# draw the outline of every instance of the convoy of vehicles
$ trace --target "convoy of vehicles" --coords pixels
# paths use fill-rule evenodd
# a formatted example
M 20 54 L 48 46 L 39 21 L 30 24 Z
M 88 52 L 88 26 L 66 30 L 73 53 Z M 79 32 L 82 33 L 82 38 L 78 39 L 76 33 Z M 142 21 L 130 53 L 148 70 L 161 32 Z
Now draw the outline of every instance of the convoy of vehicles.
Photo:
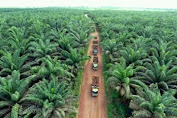
M 94 38 L 93 45 L 93 55 L 94 55 L 93 59 L 93 63 L 92 68 L 94 70 L 98 70 L 98 57 L 96 56 L 98 52 L 98 41 L 94 39 L 97 39 L 96 35 Z M 98 96 L 99 82 L 99 77 L 97 76 L 93 76 L 92 81 L 91 89 L 92 93 L 92 96 Z

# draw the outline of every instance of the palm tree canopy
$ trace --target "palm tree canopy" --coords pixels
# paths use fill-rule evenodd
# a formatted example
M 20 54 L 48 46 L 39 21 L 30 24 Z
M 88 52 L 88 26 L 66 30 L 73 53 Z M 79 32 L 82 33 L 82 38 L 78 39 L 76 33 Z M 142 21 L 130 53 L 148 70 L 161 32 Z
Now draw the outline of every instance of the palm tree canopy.
M 13 54 L 7 51 L 2 51 L 0 52 L 4 55 L 0 58 L 0 65 L 2 68 L 1 72 L 0 73 L 2 75 L 8 75 L 8 73 L 10 73 L 15 70 L 17 70 L 21 72 L 28 70 L 30 67 L 30 65 L 29 64 L 25 64 L 26 58 L 27 60 L 28 55 L 26 55 L 20 56 L 20 50 L 15 50 Z
M 7 78 L 1 78 L 0 76 L 0 104 L 1 102 L 0 109 L 0 117 L 5 116 L 11 113 L 11 116 L 13 116 L 13 114 L 18 114 L 19 105 L 18 104 L 20 100 L 23 96 L 29 87 L 30 83 L 34 77 L 35 76 L 31 76 L 27 78 L 21 80 L 20 77 L 20 73 L 17 71 L 13 71 L 11 76 L 5 77 Z M 16 109 L 14 108 L 17 107 Z
M 133 118 L 137 117 L 139 118 L 143 118 L 145 117 L 150 118 L 164 118 L 168 116 L 176 116 L 177 114 L 177 101 L 174 95 L 176 92 L 176 90 L 171 90 L 168 92 L 163 93 L 165 94 L 161 94 L 159 89 L 158 88 L 157 84 L 153 84 L 155 85 L 151 85 L 150 89 L 148 88 L 147 87 L 142 89 L 139 93 L 139 95 L 131 95 L 131 98 L 132 100 L 130 104 L 130 107 L 135 110 L 133 114 L 134 115 Z M 144 115 L 144 117 L 142 116 Z
M 30 113 L 36 115 L 33 117 L 41 117 L 48 118 L 55 117 L 64 118 L 66 113 L 69 112 L 76 112 L 76 111 L 75 107 L 70 106 L 70 102 L 74 100 L 75 100 L 73 95 L 72 97 L 72 92 L 69 86 L 65 83 L 64 82 L 60 83 L 59 82 L 57 78 L 52 78 L 50 82 L 45 79 L 33 86 L 22 100 L 20 101 L 25 104 L 26 106 L 26 108 L 23 113 L 26 114 Z M 29 103 L 27 104 L 24 103 Z

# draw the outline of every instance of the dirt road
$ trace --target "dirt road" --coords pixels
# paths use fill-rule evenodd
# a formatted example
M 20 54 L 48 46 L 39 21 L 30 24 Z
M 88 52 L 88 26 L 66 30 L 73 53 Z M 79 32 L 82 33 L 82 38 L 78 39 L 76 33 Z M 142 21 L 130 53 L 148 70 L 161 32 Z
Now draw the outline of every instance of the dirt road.
M 92 52 L 93 51 L 92 46 L 93 45 L 92 42 L 94 39 L 91 39 L 89 43 L 89 48 L 87 54 L 91 56 L 91 59 L 86 62 L 85 66 L 85 70 L 83 76 L 81 92 L 81 95 L 79 104 L 79 108 L 77 118 L 107 118 L 107 113 L 106 98 L 104 85 L 103 70 L 102 58 L 102 54 L 100 46 L 98 46 L 98 66 L 98 70 L 96 71 L 92 70 L 93 55 Z M 97 97 L 92 97 L 91 94 L 91 90 L 92 76 L 94 75 L 99 76 L 99 93 Z M 96 32 L 90 35 L 96 36 L 98 37 L 98 41 L 100 44 L 100 39 L 99 34 L 96 29 Z

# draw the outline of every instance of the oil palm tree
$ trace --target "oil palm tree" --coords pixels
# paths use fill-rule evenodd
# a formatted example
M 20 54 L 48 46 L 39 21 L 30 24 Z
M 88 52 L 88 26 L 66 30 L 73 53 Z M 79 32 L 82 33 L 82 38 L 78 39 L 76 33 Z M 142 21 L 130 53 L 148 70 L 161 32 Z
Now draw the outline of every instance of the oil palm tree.
M 60 79 L 70 79 L 75 76 L 73 74 L 69 72 L 70 68 L 71 67 L 65 64 L 61 64 L 60 59 L 59 61 L 57 57 L 56 57 L 53 59 L 50 58 L 52 57 L 47 57 L 49 58 L 44 58 L 42 59 L 42 63 L 41 65 L 32 67 L 31 72 L 32 74 L 36 74 L 35 73 L 41 77 L 49 78 L 54 77 L 56 77 Z
M 59 44 L 59 48 L 58 49 L 60 53 L 63 49 L 64 50 L 69 51 L 70 48 L 74 48 L 74 44 L 75 44 L 74 40 L 72 40 L 70 36 L 67 36 L 63 37 L 59 40 L 56 42 Z
M 23 104 L 24 109 L 23 113 L 24 115 L 27 114 L 32 117 L 35 118 L 65 118 L 68 113 L 73 112 L 77 112 L 76 108 L 71 105 L 75 98 L 76 97 L 72 96 L 72 92 L 69 86 L 65 83 L 60 83 L 57 78 L 52 78 L 50 82 L 45 79 L 36 84 L 31 88 L 30 89 L 25 96 L 25 97 L 19 102 Z
M 58 46 L 58 51 L 61 52 L 63 50 L 69 51 L 70 48 L 74 46 L 73 45 L 75 42 L 72 38 L 70 34 L 69 34 L 67 29 L 62 29 L 58 30 L 52 30 L 51 33 L 51 37 L 50 35 L 51 39 L 53 39 L 56 43 L 60 44 Z
M 138 71 L 135 69 L 133 69 L 133 65 L 129 65 L 127 68 L 125 60 L 122 58 L 120 63 L 114 66 L 113 64 L 113 68 L 112 68 L 105 73 L 107 73 L 109 77 L 107 81 L 107 82 L 109 86 L 110 87 L 114 89 L 123 97 L 127 98 L 132 94 L 132 90 L 130 89 L 135 88 L 137 88 L 142 86 L 146 86 L 141 81 L 134 79 L 132 79 L 133 76 L 135 71 Z
M 87 56 L 81 55 L 77 49 L 72 49 L 71 47 L 69 51 L 67 51 L 63 50 L 61 53 L 63 57 L 65 60 L 63 60 L 64 64 L 65 62 L 66 64 L 71 66 L 72 67 L 71 72 L 74 74 L 76 74 L 78 70 L 83 66 L 81 66 L 81 62 L 82 62 L 90 58 Z
M 137 39 L 131 38 L 130 41 L 131 39 L 131 43 L 134 43 L 130 46 L 135 50 L 143 49 L 146 53 L 149 47 L 148 46 L 149 41 L 150 42 L 152 42 L 152 39 L 148 38 L 145 38 L 141 36 L 140 35 Z
M 42 34 L 44 29 L 42 21 L 41 23 L 39 19 L 35 19 L 35 18 L 34 16 L 31 20 L 33 21 L 33 23 L 31 27 L 31 28 L 33 32 L 34 33 L 42 35 L 40 34 Z
M 176 83 L 177 81 L 177 76 L 176 71 L 177 73 L 177 67 L 175 67 L 175 66 L 171 68 L 172 61 L 168 62 L 166 65 L 162 65 L 157 61 L 153 62 L 155 63 L 145 63 L 146 70 L 145 72 L 141 71 L 142 72 L 138 72 L 136 73 L 141 76 L 140 77 L 139 79 L 148 85 L 152 84 L 152 83 L 156 84 L 157 82 L 158 87 L 161 91 L 165 91 L 169 89 L 169 88 L 176 89 L 177 87 Z M 137 77 L 138 79 L 138 76 Z
M 50 55 L 56 51 L 57 49 L 55 48 L 59 45 L 57 43 L 53 43 L 49 40 L 51 39 L 37 39 L 36 41 L 32 41 L 28 44 L 30 45 L 28 49 L 31 54 L 32 52 L 33 57 L 37 58 L 35 59 L 41 59 L 39 58 L 46 57 L 48 55 Z
M 30 41 L 30 38 L 26 38 L 28 37 L 26 36 L 24 27 L 22 28 L 21 29 L 14 26 L 12 26 L 9 30 L 8 28 L 9 33 L 8 42 L 11 46 L 11 49 L 15 50 L 19 49 L 21 50 L 21 54 L 25 54 L 28 47 L 29 46 L 27 46 Z
M 172 41 L 167 42 L 163 41 L 159 41 L 159 44 L 155 45 L 156 46 L 150 49 L 150 50 L 152 54 L 151 59 L 154 61 L 160 61 L 158 62 L 162 65 L 168 64 L 167 63 L 172 60 L 173 64 L 174 63 L 177 61 L 177 57 L 175 56 L 177 56 L 177 52 L 173 44 L 172 45 Z
M 9 46 L 8 45 L 7 46 L 8 42 L 7 40 L 3 40 L 0 36 L 0 50 L 5 50 L 6 49 L 7 50 Z
M 68 35 L 68 30 L 66 29 L 60 28 L 62 29 L 56 29 L 58 30 L 52 29 L 50 33 L 51 36 L 50 37 L 55 40 L 59 40 L 63 38 L 67 35 Z
M 106 40 L 101 43 L 101 45 L 105 54 L 107 54 L 109 57 L 110 61 L 111 61 L 115 60 L 113 59 L 119 57 L 119 51 L 118 50 L 124 45 L 121 43 L 117 43 L 117 40 L 115 39 L 111 39 L 113 40 Z
M 20 78 L 20 74 L 17 70 L 13 71 L 11 76 L 9 75 L 8 77 L 4 78 L 0 77 L 0 117 L 7 118 L 11 117 L 12 118 L 18 118 L 19 114 L 19 109 L 20 111 L 21 106 L 19 102 L 20 100 L 23 96 L 29 87 L 30 83 L 34 77 L 35 76 L 31 76 L 27 78 L 25 78 L 21 80 Z
M 80 27 L 76 30 L 78 31 L 74 30 L 73 31 L 72 29 L 70 34 L 75 42 L 76 42 L 75 45 L 75 47 L 79 48 L 82 47 L 86 47 L 88 44 L 90 38 L 92 38 L 88 35 L 87 31 L 88 33 L 89 29 L 88 31 L 84 30 Z
M 25 75 L 29 75 L 29 73 L 28 73 L 30 69 L 31 66 L 30 63 L 25 63 L 26 59 L 27 59 L 28 55 L 26 55 L 20 56 L 20 50 L 15 50 L 13 54 L 11 54 L 11 53 L 7 51 L 3 51 L 1 50 L 2 55 L 3 55 L 0 59 L 0 65 L 2 69 L 0 72 L 0 75 L 7 76 L 7 75 L 12 73 L 15 69 L 16 70 L 20 71 L 20 73 Z
M 141 48 L 140 48 L 136 50 L 135 50 L 130 46 L 128 46 L 126 47 L 121 50 L 120 51 L 121 56 L 123 56 L 125 58 L 127 66 L 128 65 L 134 63 L 136 65 L 142 65 L 143 63 L 143 59 L 144 61 L 147 55 L 147 53 Z
M 171 118 L 169 117 L 175 118 L 177 115 L 177 101 L 175 97 L 173 96 L 176 92 L 176 90 L 171 90 L 162 94 L 161 95 L 159 88 L 158 90 L 157 84 L 154 84 L 154 85 L 150 87 L 150 89 L 146 87 L 147 88 L 144 88 L 139 91 L 139 95 L 131 95 L 130 99 L 131 98 L 132 99 L 130 103 L 130 108 L 134 110 L 133 112 L 133 116 L 129 118 Z

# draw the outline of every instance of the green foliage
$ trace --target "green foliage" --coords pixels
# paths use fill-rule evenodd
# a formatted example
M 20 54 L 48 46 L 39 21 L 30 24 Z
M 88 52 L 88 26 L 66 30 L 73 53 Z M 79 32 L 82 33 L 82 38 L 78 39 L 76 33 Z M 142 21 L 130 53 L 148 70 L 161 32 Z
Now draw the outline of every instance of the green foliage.
M 146 88 L 147 91 L 151 85 L 157 84 L 158 88 L 156 91 L 160 91 L 160 96 L 167 95 L 166 98 L 170 100 L 172 97 L 176 100 L 173 96 L 177 95 L 170 95 L 171 89 L 176 89 L 176 77 L 176 66 L 177 62 L 176 58 L 177 50 L 176 52 L 177 47 L 176 36 L 177 26 L 176 21 L 177 17 L 175 16 L 177 12 L 168 12 L 142 11 L 112 11 L 104 10 L 104 12 L 99 10 L 92 12 L 91 10 L 89 13 L 91 17 L 94 21 L 100 33 L 102 41 L 101 44 L 104 54 L 104 74 L 105 78 L 109 78 L 107 82 L 108 82 L 108 86 L 106 86 L 106 91 L 108 102 L 108 116 L 112 118 L 117 117 L 118 111 L 115 110 L 115 106 L 120 102 L 114 101 L 115 102 L 110 101 L 111 97 L 109 96 L 114 96 L 121 97 L 117 99 L 126 98 L 126 104 L 131 104 L 130 99 L 129 95 L 139 96 L 139 100 L 144 98 L 140 94 L 141 88 Z M 133 109 L 132 113 L 132 118 L 161 118 L 172 117 L 166 112 L 161 112 L 164 105 L 160 105 L 157 111 L 154 109 L 138 109 L 140 110 Z M 153 93 L 154 99 L 151 99 L 155 102 L 159 102 L 159 93 Z M 177 107 L 171 102 L 169 102 L 169 106 L 173 106 L 172 110 L 175 113 L 174 107 Z M 115 90 L 118 94 L 116 95 L 111 91 Z M 119 117 L 124 117 L 126 112 L 122 112 L 123 115 Z M 134 105 L 136 109 L 140 104 Z M 122 58 L 124 58 L 124 62 L 122 62 Z M 125 97 L 126 92 L 128 96 Z
M 136 50 L 135 51 L 132 47 L 128 46 L 126 47 L 121 50 L 120 51 L 121 56 L 123 56 L 126 61 L 127 66 L 128 65 L 134 63 L 132 64 L 138 65 L 142 65 L 143 62 L 142 59 L 147 57 L 145 56 L 147 55 L 143 49 L 141 48 L 140 48 Z
M 117 43 L 119 42 L 115 39 L 111 39 L 113 40 L 106 40 L 101 43 L 101 44 L 103 48 L 104 53 L 108 55 L 111 62 L 114 61 L 115 58 L 118 57 L 119 57 L 119 52 L 118 51 L 122 45 L 121 43 Z
M 71 66 L 72 68 L 71 72 L 75 74 L 76 74 L 77 71 L 82 67 L 81 62 L 86 60 L 89 59 L 89 56 L 85 56 L 80 53 L 75 49 L 69 49 L 69 51 L 63 50 L 61 53 L 64 59 L 67 59 L 63 61 L 65 62 L 63 63 L 67 63 L 66 64 Z
M 51 59 L 51 57 L 50 57 L 46 58 L 43 58 L 42 60 L 42 64 L 40 66 L 36 66 L 31 69 L 31 73 L 35 74 L 35 73 L 40 76 L 42 77 L 49 78 L 54 77 L 58 77 L 60 79 L 70 80 L 72 76 L 73 78 L 74 76 L 70 71 L 69 73 L 69 69 L 71 69 L 71 67 L 65 64 L 61 64 L 60 59 L 59 61 L 57 57 L 53 58 L 55 59 Z
M 23 112 L 24 115 L 29 113 L 31 114 L 35 114 L 34 118 L 35 117 L 65 117 L 66 115 L 66 113 L 75 112 L 77 111 L 75 107 L 70 106 L 70 101 L 71 103 L 74 99 L 75 100 L 70 87 L 65 83 L 64 82 L 60 83 L 57 78 L 52 78 L 50 82 L 45 79 L 44 79 L 40 82 L 36 84 L 31 88 L 20 102 L 26 104 L 24 103 L 28 103 L 27 106 Z
M 142 92 L 142 89 L 139 94 L 140 95 L 133 95 L 131 96 L 132 102 L 131 100 L 130 107 L 134 110 L 136 110 L 133 113 L 133 117 L 131 118 L 145 118 L 143 117 L 150 118 L 164 118 L 170 116 L 176 116 L 177 114 L 177 102 L 174 96 L 173 96 L 176 92 L 176 90 L 171 90 L 168 92 L 164 92 L 164 94 L 161 94 L 159 88 L 158 90 L 157 84 L 151 86 L 150 89 L 144 88 Z
M 152 63 L 145 63 L 145 67 L 147 68 L 145 72 L 139 72 L 138 74 L 142 76 L 140 79 L 141 80 L 148 85 L 152 84 L 152 83 L 156 84 L 157 83 L 160 90 L 165 91 L 165 90 L 169 90 L 169 88 L 174 89 L 176 89 L 177 88 L 176 84 L 177 80 L 176 76 L 177 77 L 176 73 L 177 71 L 177 67 L 173 66 L 175 67 L 169 67 L 172 65 L 172 61 L 170 61 L 165 65 L 159 65 L 161 64 L 157 61 L 156 61 L 151 64 Z
M 11 49 L 13 50 L 17 50 L 20 49 L 21 53 L 21 54 L 25 54 L 27 50 L 28 44 L 30 41 L 30 39 L 26 37 L 27 35 L 25 31 L 26 30 L 25 27 L 21 28 L 18 28 L 14 26 L 12 26 L 9 30 L 8 28 L 9 34 L 9 39 L 8 43 L 11 45 Z
M 39 58 L 45 57 L 52 54 L 55 50 L 56 52 L 56 47 L 59 45 L 56 43 L 52 43 L 50 39 L 45 39 L 45 37 L 43 34 L 41 39 L 40 37 L 38 40 L 38 38 L 34 41 L 30 42 L 28 51 L 33 53 L 31 54 L 36 58 L 38 59 Z
M 135 69 L 133 69 L 133 65 L 128 65 L 130 66 L 126 67 L 126 60 L 125 62 L 124 58 L 121 58 L 120 64 L 115 65 L 117 66 L 112 65 L 113 67 L 105 73 L 108 73 L 109 79 L 108 78 L 107 82 L 111 88 L 115 89 L 122 97 L 129 98 L 129 95 L 132 94 L 131 88 L 137 88 L 135 87 L 146 86 L 140 81 L 135 79 L 131 79 L 131 78 L 133 75 L 135 71 Z
M 17 70 L 21 72 L 22 74 L 25 71 L 27 71 L 27 69 L 30 69 L 30 65 L 29 64 L 25 64 L 25 60 L 27 59 L 27 55 L 20 56 L 20 50 L 15 50 L 13 54 L 9 53 L 11 52 L 6 51 L 2 51 L 0 52 L 4 55 L 0 58 L 0 65 L 2 69 L 0 73 L 0 75 L 4 75 L 4 76 L 12 73 L 12 71 Z
M 79 96 L 78 87 L 81 83 L 81 69 L 83 68 L 83 64 L 88 58 L 85 53 L 90 37 L 89 35 L 94 29 L 90 27 L 92 20 L 84 17 L 84 10 L 73 10 L 53 8 L 49 8 L 45 9 L 0 9 L 0 85 L 0 117 L 5 118 L 33 118 L 70 117 L 70 116 L 75 117 L 77 112 L 76 107 L 77 100 L 74 96 Z
M 20 100 L 23 96 L 29 87 L 30 84 L 34 76 L 31 76 L 27 78 L 25 78 L 21 80 L 20 77 L 20 73 L 17 71 L 13 71 L 11 77 L 10 75 L 6 78 L 0 78 L 0 104 L 1 102 L 0 109 L 0 113 L 1 111 L 0 117 L 6 116 L 7 115 L 11 113 L 11 117 L 17 118 L 19 113 L 18 112 L 19 106 L 19 102 Z

